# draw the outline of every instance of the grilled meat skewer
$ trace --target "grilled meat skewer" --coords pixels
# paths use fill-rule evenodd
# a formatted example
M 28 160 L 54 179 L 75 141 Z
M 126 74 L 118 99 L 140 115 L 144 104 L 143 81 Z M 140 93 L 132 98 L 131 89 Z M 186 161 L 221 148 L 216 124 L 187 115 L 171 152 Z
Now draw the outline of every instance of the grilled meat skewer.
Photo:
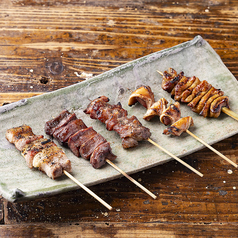
M 81 157 L 85 159 L 90 160 L 90 162 L 94 168 L 99 168 L 105 164 L 107 159 L 112 161 L 116 159 L 116 157 L 113 153 L 109 142 L 107 142 L 105 138 L 98 133 L 91 127 L 87 127 L 82 120 L 76 117 L 75 113 L 70 113 L 66 110 L 64 110 L 55 118 L 45 123 L 45 130 L 46 134 L 51 135 L 61 143 L 69 147 L 72 152 L 78 157 L 82 156 Z
M 215 88 L 205 80 L 201 81 L 195 76 L 191 77 L 185 77 L 183 72 L 178 74 L 173 68 L 169 68 L 169 70 L 162 73 L 163 77 L 162 84 L 162 88 L 166 91 L 170 93 L 173 98 L 177 101 L 188 103 L 188 106 L 195 112 L 204 117 L 215 117 L 215 118 L 219 117 L 223 107 L 230 109 L 228 96 L 224 96 L 224 93 L 220 90 Z
M 124 149 L 134 147 L 138 145 L 138 141 L 147 140 L 151 134 L 149 129 L 143 126 L 135 116 L 128 118 L 127 115 L 127 110 L 123 109 L 120 103 L 116 105 L 112 105 L 108 103 L 109 99 L 105 96 L 102 96 L 90 102 L 86 109 L 83 111 L 87 114 L 89 114 L 92 119 L 97 119 L 102 122 L 106 124 L 106 128 L 109 130 L 113 130 L 117 132 L 120 136 L 122 140 L 122 145 Z
M 61 176 L 63 174 L 63 170 L 66 170 L 67 172 L 71 172 L 71 162 L 67 157 L 62 149 L 58 147 L 55 143 L 48 139 L 44 139 L 42 135 L 38 136 L 33 133 L 31 128 L 27 125 L 23 125 L 21 126 L 8 129 L 5 136 L 7 140 L 15 145 L 17 149 L 21 151 L 22 156 L 24 157 L 29 168 L 37 168 L 48 175 L 50 178 L 54 179 Z

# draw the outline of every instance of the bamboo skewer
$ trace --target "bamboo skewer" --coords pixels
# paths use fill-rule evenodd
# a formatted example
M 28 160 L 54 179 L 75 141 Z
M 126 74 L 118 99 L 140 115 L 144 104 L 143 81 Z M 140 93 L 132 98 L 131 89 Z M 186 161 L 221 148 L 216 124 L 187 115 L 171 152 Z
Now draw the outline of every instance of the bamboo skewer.
M 236 167 L 237 169 L 238 165 L 225 156 L 221 153 L 208 144 L 204 141 L 198 137 L 188 130 L 186 130 L 187 133 L 203 144 L 208 148 L 224 159 L 235 167 Z
M 238 121 L 238 114 L 237 114 L 231 110 L 225 107 L 223 107 L 222 110 L 222 112 L 226 114 L 234 119 Z
M 64 174 L 69 178 L 83 189 L 97 200 L 103 205 L 110 210 L 112 210 L 112 207 L 99 197 L 93 192 L 84 185 L 81 183 L 76 179 L 69 173 L 65 170 L 63 170 Z
M 159 148 L 160 149 L 164 152 L 166 153 L 179 162 L 194 172 L 198 175 L 202 177 L 203 177 L 203 174 L 198 171 L 189 165 L 185 162 L 174 155 L 156 143 L 157 142 L 152 141 L 149 137 L 148 141 L 152 144 Z
M 154 199 L 155 199 L 158 197 L 155 195 L 147 189 L 142 185 L 135 180 L 123 171 L 113 163 L 110 160 L 106 159 L 106 162 L 118 171 L 132 182 L 140 188 Z

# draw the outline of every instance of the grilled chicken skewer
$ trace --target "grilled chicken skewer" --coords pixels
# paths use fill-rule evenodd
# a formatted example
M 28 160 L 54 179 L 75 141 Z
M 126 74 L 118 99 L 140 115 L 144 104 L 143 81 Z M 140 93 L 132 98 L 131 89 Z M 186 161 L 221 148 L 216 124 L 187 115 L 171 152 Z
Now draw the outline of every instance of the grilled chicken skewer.
M 209 145 L 201 139 L 188 130 L 190 126 L 194 125 L 192 117 L 188 117 L 180 118 L 180 106 L 179 102 L 176 102 L 167 108 L 167 100 L 163 98 L 159 100 L 159 101 L 155 103 L 153 102 L 154 98 L 153 92 L 152 91 L 149 86 L 143 86 L 140 88 L 149 89 L 150 93 L 151 94 L 138 95 L 134 98 L 133 103 L 131 99 L 135 94 L 133 91 L 129 99 L 128 105 L 131 106 L 137 102 L 141 103 L 145 107 L 146 104 L 142 102 L 144 100 L 148 101 L 152 101 L 152 106 L 149 108 L 147 108 L 147 111 L 143 118 L 148 121 L 153 117 L 155 116 L 159 116 L 162 123 L 166 125 L 170 125 L 169 127 L 164 130 L 163 134 L 169 135 L 179 136 L 184 132 L 186 132 L 218 155 L 237 168 L 238 166 L 237 164 L 232 161 L 215 149 Z M 143 91 L 138 89 L 134 92 L 139 91 L 143 93 Z M 151 96 L 150 100 L 147 98 Z
M 172 157 L 197 174 L 202 177 L 204 175 L 177 157 L 172 154 L 168 151 L 150 139 L 151 134 L 149 129 L 143 126 L 135 116 L 128 118 L 127 115 L 127 110 L 123 109 L 120 103 L 116 105 L 112 105 L 108 103 L 110 99 L 105 96 L 102 96 L 90 102 L 86 109 L 83 111 L 87 114 L 89 114 L 92 119 L 97 119 L 102 122 L 106 124 L 106 128 L 109 130 L 113 130 L 117 132 L 120 136 L 122 140 L 122 145 L 125 149 L 137 146 L 139 141 L 146 140 L 153 144 Z
M 14 144 L 16 148 L 20 151 L 22 156 L 24 157 L 29 168 L 36 168 L 43 172 L 48 176 L 53 179 L 55 179 L 63 175 L 63 173 L 87 192 L 102 204 L 110 210 L 113 208 L 89 189 L 81 183 L 70 174 L 71 170 L 71 161 L 67 157 L 63 150 L 60 148 L 53 142 L 49 139 L 45 139 L 42 135 L 35 135 L 32 130 L 30 126 L 26 125 L 21 126 L 12 128 L 7 130 L 5 137 L 10 143 Z
M 224 96 L 224 92 L 220 90 L 215 88 L 205 80 L 201 82 L 196 76 L 190 77 L 185 77 L 183 72 L 178 73 L 173 69 L 169 67 L 169 70 L 164 72 L 156 71 L 163 76 L 162 87 L 165 91 L 169 92 L 176 101 L 180 101 L 188 104 L 189 107 L 195 112 L 204 117 L 218 117 L 222 111 L 236 120 L 238 120 L 238 115 L 230 109 L 229 104 L 229 100 L 227 96 Z
M 45 133 L 52 136 L 64 145 L 69 147 L 72 152 L 78 157 L 82 157 L 87 160 L 90 160 L 90 162 L 95 169 L 102 167 L 106 163 L 107 163 L 122 174 L 148 194 L 153 198 L 156 199 L 157 197 L 142 185 L 135 180 L 111 162 L 117 158 L 112 152 L 110 145 L 103 136 L 98 133 L 91 127 L 87 127 L 81 119 L 77 119 L 75 113 L 70 113 L 66 110 L 63 110 L 58 116 L 51 120 L 46 122 L 45 127 Z

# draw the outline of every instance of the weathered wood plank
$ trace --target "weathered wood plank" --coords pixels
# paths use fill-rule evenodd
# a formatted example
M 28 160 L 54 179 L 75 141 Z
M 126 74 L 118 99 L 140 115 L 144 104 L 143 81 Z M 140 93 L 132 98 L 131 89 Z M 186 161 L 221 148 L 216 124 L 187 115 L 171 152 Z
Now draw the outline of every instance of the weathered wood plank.
M 134 8 L 123 7 L 119 4 L 111 4 L 111 8 L 101 7 L 100 4 L 105 4 L 104 0 L 92 8 L 93 2 L 81 5 L 73 1 L 74 8 L 64 9 L 67 1 L 55 6 L 45 7 L 37 1 L 23 1 L 17 4 L 13 2 L 11 7 L 1 9 L 0 20 L 1 33 L 0 40 L 1 52 L 0 59 L 2 90 L 6 92 L 14 92 L 19 91 L 23 92 L 50 91 L 74 84 L 85 79 L 84 73 L 95 75 L 106 71 L 122 64 L 150 53 L 164 49 L 191 39 L 196 35 L 201 34 L 211 44 L 231 70 L 237 78 L 238 69 L 237 40 L 238 34 L 234 26 L 237 26 L 235 7 L 237 2 L 232 0 L 228 6 L 224 0 L 217 3 L 211 3 L 210 7 L 205 8 L 204 4 L 199 5 L 183 3 L 154 3 L 147 1 L 143 4 L 143 8 L 137 8 L 136 2 Z
M 4 222 L 4 207 L 3 202 L 4 198 L 3 200 L 2 196 L 0 196 L 0 224 L 3 224 Z
M 22 93 L 17 93 L 17 92 L 13 94 L 11 93 L 0 93 L 0 105 L 4 105 L 9 103 L 18 101 L 22 99 L 33 97 L 39 95 L 43 94 L 41 92 L 39 93 L 33 92 L 35 93 L 26 93 L 28 92 Z
M 226 223 L 206 224 L 202 222 L 198 224 L 174 223 L 163 224 L 154 222 L 150 223 L 127 223 L 123 222 L 115 223 L 111 222 L 101 223 L 96 223 L 90 222 L 88 223 L 84 223 L 76 224 L 72 223 L 68 224 L 40 224 L 11 225 L 0 226 L 0 232 L 3 237 L 68 237 L 66 238 L 75 237 L 83 237 L 87 238 L 96 237 L 100 238 L 113 237 L 121 238 L 122 237 L 130 237 L 134 238 L 147 237 L 155 238 L 174 237 L 236 237 L 237 235 L 238 227 L 236 223 Z

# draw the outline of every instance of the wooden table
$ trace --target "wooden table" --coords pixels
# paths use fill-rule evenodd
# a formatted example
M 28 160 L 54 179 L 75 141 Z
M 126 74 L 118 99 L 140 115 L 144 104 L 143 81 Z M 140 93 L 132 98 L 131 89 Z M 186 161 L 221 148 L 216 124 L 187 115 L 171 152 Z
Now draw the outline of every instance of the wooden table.
M 158 1 L 147 0 L 133 1 L 128 0 L 114 1 L 99 0 L 95 1 L 87 0 L 1 0 L 0 19 L 1 30 L 0 39 L 0 80 L 1 84 L 0 101 L 1 105 L 61 88 L 83 81 L 90 75 L 97 75 L 130 61 L 149 54 L 181 43 L 200 35 L 211 44 L 231 72 L 238 79 L 238 0 L 225 0 L 199 1 L 195 0 L 179 1 L 164 0 Z M 113 210 L 109 211 L 88 194 L 81 189 L 55 196 L 19 203 L 11 203 L 0 197 L 0 237 L 21 237 L 180 237 L 184 236 L 195 237 L 238 237 L 238 174 L 237 170 L 207 148 L 183 158 L 186 162 L 203 172 L 205 176 L 202 179 L 175 161 L 140 172 L 131 176 L 159 196 L 155 201 L 125 178 L 90 187 L 93 191 L 113 206 Z M 237 163 L 238 149 L 238 134 L 214 145 L 215 148 Z

